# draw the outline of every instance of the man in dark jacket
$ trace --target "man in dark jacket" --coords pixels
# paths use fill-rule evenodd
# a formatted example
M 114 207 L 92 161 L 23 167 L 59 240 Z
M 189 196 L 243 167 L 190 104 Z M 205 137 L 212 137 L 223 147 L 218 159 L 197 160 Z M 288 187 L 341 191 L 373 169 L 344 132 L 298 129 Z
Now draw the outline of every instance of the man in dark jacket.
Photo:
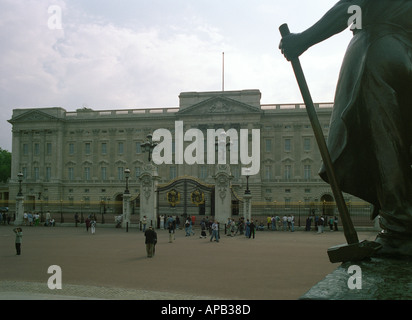
M 348 28 L 355 9 L 361 11 L 362 25 L 357 20 L 357 26 L 353 30 L 354 35 L 344 58 L 337 86 L 328 140 L 328 147 L 334 167 L 338 184 L 343 191 L 356 196 L 374 205 L 373 219 L 379 214 L 382 231 L 376 241 L 384 245 L 380 252 L 412 256 L 412 125 L 412 26 L 412 0 L 341 0 L 314 25 L 302 33 L 292 34 L 283 38 L 279 47 L 288 60 L 298 57 L 310 47 Z M 320 173 L 325 182 L 329 180 L 323 167 Z
M 145 240 L 147 256 L 149 258 L 153 257 L 155 253 L 155 246 L 157 242 L 157 235 L 152 226 L 150 226 L 148 230 L 145 231 Z

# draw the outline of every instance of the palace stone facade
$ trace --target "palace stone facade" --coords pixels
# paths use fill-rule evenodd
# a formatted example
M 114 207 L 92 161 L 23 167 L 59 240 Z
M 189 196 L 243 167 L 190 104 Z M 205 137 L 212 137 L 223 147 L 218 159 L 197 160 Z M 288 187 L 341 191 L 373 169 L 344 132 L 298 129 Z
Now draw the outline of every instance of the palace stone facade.
M 12 176 L 9 186 L 11 199 L 15 199 L 19 187 L 17 175 L 21 171 L 24 175 L 22 186 L 27 210 L 77 211 L 97 206 L 114 213 L 118 209 L 115 201 L 120 201 L 125 189 L 124 169 L 130 168 L 129 188 L 132 200 L 137 199 L 141 191 L 139 177 L 144 166 L 148 161 L 148 153 L 143 153 L 140 145 L 146 141 L 146 136 L 161 128 L 167 129 L 174 135 L 176 121 L 183 121 L 185 132 L 191 128 L 199 129 L 206 134 L 207 129 L 248 129 L 250 137 L 253 129 L 260 129 L 260 172 L 256 175 L 250 176 L 249 181 L 253 204 L 258 207 L 267 204 L 285 206 L 297 204 L 307 209 L 312 202 L 333 201 L 331 188 L 320 179 L 317 173 L 321 165 L 321 158 L 304 105 L 262 105 L 260 90 L 217 92 L 186 92 L 180 94 L 180 106 L 175 108 L 98 111 L 86 108 L 68 111 L 60 107 L 27 109 L 15 109 L 10 120 L 13 132 L 12 153 Z M 179 177 L 193 177 L 209 186 L 214 184 L 215 165 L 206 163 L 191 165 L 185 164 L 165 164 L 158 166 L 159 184 L 163 185 Z M 231 183 L 234 196 L 242 197 L 246 188 L 246 177 L 241 175 L 242 163 L 229 166 L 232 176 Z M 315 104 L 320 122 L 327 138 L 333 104 Z

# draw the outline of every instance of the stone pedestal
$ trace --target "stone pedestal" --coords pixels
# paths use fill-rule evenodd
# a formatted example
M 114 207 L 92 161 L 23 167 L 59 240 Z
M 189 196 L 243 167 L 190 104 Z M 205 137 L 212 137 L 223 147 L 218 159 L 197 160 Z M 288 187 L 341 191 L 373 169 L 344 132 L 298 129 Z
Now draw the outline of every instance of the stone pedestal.
M 300 299 L 305 300 L 408 300 L 412 299 L 412 259 L 404 260 L 400 260 L 385 258 L 373 258 L 369 261 L 353 263 L 345 263 L 340 266 L 323 280 L 310 289 L 307 293 L 303 295 Z
M 146 215 L 147 223 L 147 227 L 152 226 L 155 228 L 157 227 L 157 218 L 158 214 L 157 201 L 157 193 L 156 191 L 159 178 L 157 170 L 157 167 L 152 164 L 149 164 L 144 166 L 142 173 L 139 178 L 141 183 L 140 208 L 140 214 L 141 218 Z
M 244 215 L 244 221 L 247 221 L 248 218 L 250 222 L 251 221 L 252 213 L 252 202 L 251 204 L 252 195 L 249 193 L 245 193 L 243 197 L 244 201 L 244 211 L 243 209 Z
M 230 182 L 232 178 L 230 170 L 230 166 L 226 164 L 218 164 L 216 167 L 216 172 L 214 176 L 215 182 L 215 218 L 220 224 L 224 225 L 228 220 L 231 216 L 231 191 Z
M 16 199 L 16 208 L 14 225 L 19 226 L 23 224 L 24 206 L 24 196 L 17 196 Z

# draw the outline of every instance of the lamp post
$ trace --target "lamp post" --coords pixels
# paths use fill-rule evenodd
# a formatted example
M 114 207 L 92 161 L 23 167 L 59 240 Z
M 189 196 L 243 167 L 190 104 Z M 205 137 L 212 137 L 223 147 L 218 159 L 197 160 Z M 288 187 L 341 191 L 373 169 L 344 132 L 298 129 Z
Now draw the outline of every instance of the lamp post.
M 148 152 L 148 161 L 151 162 L 153 149 L 157 146 L 157 143 L 154 143 L 152 140 L 152 135 L 150 134 L 147 135 L 147 140 L 146 142 L 141 144 L 142 151 L 144 152 Z
M 126 188 L 124 193 L 126 194 L 130 194 L 128 185 L 128 181 L 130 176 L 130 171 L 131 173 L 130 169 L 126 168 L 124 171 L 126 180 Z
M 246 168 L 246 177 L 247 183 L 246 187 L 245 194 L 251 194 L 251 192 L 249 188 L 249 180 L 250 174 L 249 176 L 250 172 L 250 168 Z
M 24 197 L 22 191 L 22 187 L 23 173 L 19 172 L 17 176 L 19 184 L 19 190 L 16 197 L 16 210 L 15 214 L 14 225 L 18 226 L 22 224 L 23 223 L 24 207 Z
M 103 198 L 101 201 L 101 204 L 100 209 L 102 217 L 101 218 L 102 224 L 106 223 L 105 222 L 104 216 L 105 212 L 105 202 Z M 103 207 L 103 211 L 102 209 Z
M 62 208 L 63 201 L 61 198 L 60 202 L 60 206 L 61 216 L 61 223 L 64 223 L 63 211 Z
M 18 176 L 19 188 L 19 190 L 17 196 L 21 197 L 22 195 L 23 197 L 22 191 L 22 187 L 23 173 L 19 172 L 17 176 Z
M 40 203 L 40 222 L 44 222 L 43 207 L 42 196 L 42 192 L 39 192 L 38 195 L 38 199 Z
M 126 180 L 126 188 L 123 195 L 123 212 L 122 216 L 123 216 L 122 222 L 122 226 L 126 228 L 126 232 L 128 232 L 128 228 L 130 223 L 130 201 L 131 195 L 129 189 L 128 182 L 130 174 L 130 169 L 126 168 L 124 171 Z
M 300 199 L 299 201 L 299 208 L 298 212 L 299 218 L 298 216 L 299 221 L 298 219 L 299 227 L 301 226 L 300 215 L 300 209 L 302 201 Z
M 245 169 L 246 173 L 246 178 L 247 182 L 246 189 L 244 195 L 244 217 L 245 221 L 252 218 L 252 210 L 251 199 L 252 197 L 251 192 L 249 188 L 249 184 L 248 179 L 249 181 L 250 168 L 247 168 Z
M 83 208 L 83 204 L 84 200 L 82 198 L 80 201 L 81 206 L 80 210 L 81 214 L 81 223 L 84 223 Z

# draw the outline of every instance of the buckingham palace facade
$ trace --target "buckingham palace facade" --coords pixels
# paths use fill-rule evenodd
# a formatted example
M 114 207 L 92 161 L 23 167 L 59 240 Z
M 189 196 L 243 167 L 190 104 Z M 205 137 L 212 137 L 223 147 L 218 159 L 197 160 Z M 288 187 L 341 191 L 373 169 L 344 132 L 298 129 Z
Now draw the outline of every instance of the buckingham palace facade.
M 320 179 L 318 172 L 322 161 L 304 104 L 266 105 L 261 103 L 261 94 L 259 90 L 244 90 L 239 91 L 199 92 L 184 92 L 179 95 L 180 105 L 173 108 L 108 110 L 101 111 L 85 108 L 69 111 L 59 107 L 26 109 L 15 109 L 9 121 L 12 125 L 12 177 L 9 184 L 10 199 L 14 199 L 19 191 L 18 173 L 23 173 L 21 186 L 25 199 L 26 210 L 50 210 L 70 212 L 77 211 L 79 205 L 85 210 L 97 204 L 114 213 L 125 189 L 125 168 L 131 169 L 128 184 L 132 199 L 137 199 L 141 191 L 139 179 L 142 169 L 148 161 L 148 154 L 143 151 L 141 146 L 156 129 L 162 128 L 169 131 L 174 136 L 176 123 L 183 123 L 183 131 L 198 129 L 206 134 L 207 129 L 241 130 L 248 129 L 250 145 L 252 129 L 260 130 L 259 172 L 248 177 L 248 186 L 253 196 L 252 203 L 258 208 L 269 204 L 284 207 L 294 204 L 306 208 L 315 203 L 334 200 L 329 186 Z M 180 177 L 193 177 L 206 185 L 213 185 L 215 165 L 206 162 L 199 164 L 178 163 L 174 162 L 158 165 L 159 185 L 164 185 Z M 234 196 L 241 199 L 246 187 L 247 180 L 242 173 L 242 163 L 231 164 L 231 186 Z M 329 132 L 329 125 L 333 103 L 320 103 L 315 106 L 326 140 Z M 176 144 L 173 140 L 173 153 Z

